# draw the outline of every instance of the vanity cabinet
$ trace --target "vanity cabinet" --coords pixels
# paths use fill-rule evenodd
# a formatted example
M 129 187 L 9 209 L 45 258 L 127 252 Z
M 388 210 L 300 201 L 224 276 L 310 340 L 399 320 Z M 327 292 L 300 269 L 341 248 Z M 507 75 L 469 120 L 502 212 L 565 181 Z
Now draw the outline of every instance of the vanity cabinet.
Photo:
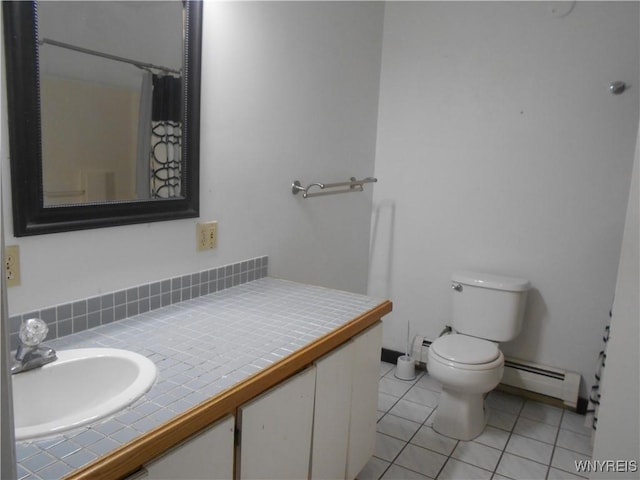
M 313 365 L 238 408 L 239 445 L 236 454 L 236 477 L 243 480 L 252 479 L 354 479 L 374 454 L 377 413 L 377 398 L 382 325 L 378 323 L 318 360 Z
M 285 479 L 300 480 L 308 477 L 314 404 L 315 380 L 315 367 L 312 366 L 261 395 L 255 399 L 238 408 L 239 447 L 237 453 L 236 477 L 242 479 Z
M 354 352 L 353 341 L 348 343 L 330 353 L 316 362 L 316 380 L 315 403 L 310 478 L 331 480 L 344 478 L 346 470 L 350 426 Z
M 188 395 L 183 399 L 191 406 L 174 415 L 165 409 L 168 419 L 163 422 L 150 419 L 155 426 L 125 443 L 113 438 L 118 447 L 68 473 L 66 480 L 170 479 L 257 478 L 335 479 L 356 477 L 374 453 L 382 318 L 393 309 L 390 301 L 270 278 L 252 281 L 251 288 L 240 288 L 223 295 L 204 296 L 195 303 L 184 302 L 175 317 L 183 329 L 201 331 L 202 322 L 212 321 L 212 326 L 225 324 L 226 338 L 206 334 L 197 342 L 212 355 L 196 368 L 191 362 L 178 363 L 208 385 L 209 397 L 193 404 Z M 258 347 L 250 353 L 266 367 L 256 370 L 246 354 L 248 364 L 215 355 L 215 351 L 237 338 L 239 344 L 232 347 L 242 350 L 241 340 L 246 337 L 247 317 L 258 327 L 263 352 Z M 288 345 L 296 345 L 290 353 L 273 362 L 274 347 L 282 343 L 282 329 L 263 328 L 275 315 L 291 336 Z M 174 357 L 176 351 L 170 341 L 172 330 L 157 329 L 163 333 L 157 346 L 157 354 Z M 131 408 L 145 415 L 147 402 L 162 392 L 163 375 L 161 371 L 155 390 Z M 209 372 L 219 367 L 230 368 L 233 361 L 235 383 L 229 385 L 230 377 L 210 381 Z M 133 322 L 114 322 L 113 339 L 123 338 L 136 328 Z M 67 467 L 62 458 L 54 458 L 50 468 Z M 90 332 L 79 341 L 92 341 Z M 27 470 L 29 465 L 24 462 L 18 466 Z M 32 447 L 45 451 L 37 443 Z
M 377 400 L 382 324 L 378 323 L 316 361 L 310 366 L 239 407 L 237 411 L 237 421 L 231 414 L 144 467 L 146 472 L 136 477 L 151 480 L 197 479 L 201 480 L 228 479 L 235 478 L 244 480 L 261 479 L 298 480 L 308 478 L 315 480 L 355 479 L 374 453 L 377 415 Z M 234 428 L 239 432 L 234 456 Z
M 227 416 L 197 435 L 172 449 L 157 459 L 145 466 L 146 474 L 136 477 L 146 480 L 165 480 L 188 479 L 208 480 L 233 478 L 233 461 L 235 420 L 233 416 Z
M 350 409 L 349 434 L 349 441 L 347 455 L 346 478 L 351 480 L 355 478 L 374 454 L 376 437 L 378 389 L 380 366 L 380 355 L 382 344 L 382 323 L 378 323 L 352 339 L 353 351 L 353 379 Z

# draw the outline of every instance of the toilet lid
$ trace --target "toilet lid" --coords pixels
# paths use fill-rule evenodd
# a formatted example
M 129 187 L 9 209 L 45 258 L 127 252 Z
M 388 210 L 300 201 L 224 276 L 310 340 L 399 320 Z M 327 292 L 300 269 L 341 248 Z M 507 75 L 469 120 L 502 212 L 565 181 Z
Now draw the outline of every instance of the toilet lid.
M 499 357 L 499 350 L 497 345 L 490 341 L 459 334 L 451 334 L 442 336 L 432 343 L 430 347 L 436 354 L 450 361 L 465 364 L 470 364 L 477 365 L 491 362 L 495 360 Z

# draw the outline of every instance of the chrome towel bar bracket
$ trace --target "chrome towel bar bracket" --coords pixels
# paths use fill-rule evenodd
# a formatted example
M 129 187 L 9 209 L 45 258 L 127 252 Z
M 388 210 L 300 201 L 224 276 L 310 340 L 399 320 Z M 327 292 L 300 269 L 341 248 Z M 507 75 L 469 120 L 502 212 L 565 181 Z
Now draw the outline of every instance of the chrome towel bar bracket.
M 309 198 L 318 196 L 356 192 L 360 192 L 364 190 L 364 184 L 377 182 L 377 178 L 371 177 L 367 177 L 361 180 L 357 180 L 355 177 L 351 177 L 350 181 L 334 183 L 311 183 L 306 188 L 301 185 L 300 181 L 295 180 L 292 185 L 292 193 L 296 196 L 299 192 L 303 193 L 303 198 Z M 308 191 L 313 187 L 317 187 L 323 191 L 312 192 Z

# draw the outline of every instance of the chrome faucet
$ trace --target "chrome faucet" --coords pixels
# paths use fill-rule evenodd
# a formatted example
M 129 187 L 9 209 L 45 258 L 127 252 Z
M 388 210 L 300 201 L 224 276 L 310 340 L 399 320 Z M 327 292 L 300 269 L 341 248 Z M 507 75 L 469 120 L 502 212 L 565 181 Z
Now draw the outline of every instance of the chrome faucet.
M 48 332 L 48 328 L 45 322 L 40 319 L 34 318 L 22 322 L 19 333 L 19 338 L 20 342 L 15 355 L 15 360 L 11 370 L 12 375 L 40 367 L 57 359 L 56 353 L 54 349 L 41 344 Z

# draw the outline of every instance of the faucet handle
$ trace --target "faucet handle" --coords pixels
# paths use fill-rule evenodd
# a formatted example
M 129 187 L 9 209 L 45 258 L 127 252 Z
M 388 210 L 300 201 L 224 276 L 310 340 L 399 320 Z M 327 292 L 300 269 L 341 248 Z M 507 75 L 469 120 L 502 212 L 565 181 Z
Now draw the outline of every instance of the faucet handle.
M 48 332 L 48 326 L 43 320 L 36 318 L 32 318 L 22 322 L 19 333 L 19 337 L 24 346 L 33 347 L 39 345 L 45 338 Z

